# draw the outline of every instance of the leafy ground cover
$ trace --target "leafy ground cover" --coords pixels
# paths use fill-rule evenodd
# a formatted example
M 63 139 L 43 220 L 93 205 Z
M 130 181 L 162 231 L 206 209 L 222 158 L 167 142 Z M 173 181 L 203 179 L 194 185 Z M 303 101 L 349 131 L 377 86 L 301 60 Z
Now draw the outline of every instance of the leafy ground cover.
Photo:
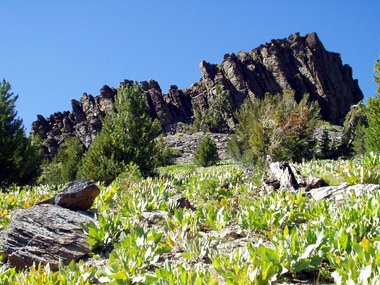
M 302 174 L 306 176 L 310 175 L 323 178 L 329 185 L 338 185 L 345 182 L 350 185 L 368 183 L 380 184 L 380 155 L 373 152 L 371 152 L 362 157 L 358 157 L 350 160 L 313 160 L 301 163 L 299 165 Z
M 93 205 L 97 210 L 98 222 L 85 225 L 84 229 L 89 235 L 89 242 L 94 248 L 93 253 L 85 260 L 62 267 L 56 272 L 51 272 L 49 267 L 37 265 L 29 270 L 19 271 L 0 265 L 0 284 L 256 284 L 295 283 L 299 280 L 307 280 L 311 284 L 326 283 L 349 284 L 380 284 L 380 193 L 374 193 L 364 196 L 348 198 L 342 205 L 327 201 L 313 201 L 300 193 L 260 191 L 256 176 L 237 165 L 223 165 L 205 168 L 188 165 L 180 166 L 176 165 L 160 169 L 158 177 L 145 179 L 135 176 L 123 176 L 117 179 L 108 187 L 101 186 L 101 193 Z M 7 226 L 10 211 L 16 208 L 28 207 L 50 195 L 51 191 L 46 186 L 29 189 L 17 189 L 0 196 L 1 228 Z M 323 174 L 333 176 L 338 184 L 346 179 L 339 171 L 335 162 L 326 161 L 301 164 L 305 173 L 309 167 L 314 175 Z M 196 209 L 176 208 L 171 199 L 178 195 L 186 197 Z M 158 214 L 152 223 L 141 218 L 147 212 Z M 331 173 L 340 174 L 334 177 Z

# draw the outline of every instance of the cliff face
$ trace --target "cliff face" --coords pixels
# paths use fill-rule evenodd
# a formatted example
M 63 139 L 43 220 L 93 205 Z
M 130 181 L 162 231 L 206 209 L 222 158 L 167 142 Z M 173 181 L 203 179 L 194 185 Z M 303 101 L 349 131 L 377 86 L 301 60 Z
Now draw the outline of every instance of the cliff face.
M 352 78 L 352 70 L 350 66 L 343 65 L 339 54 L 326 51 L 317 34 L 313 33 L 305 36 L 293 35 L 284 40 L 274 40 L 249 52 L 240 52 L 236 54 L 226 54 L 222 63 L 217 66 L 202 61 L 200 65 L 203 75 L 200 81 L 187 91 L 190 97 L 197 98 L 196 102 L 202 106 L 202 101 L 207 102 L 211 95 L 215 95 L 215 85 L 220 85 L 222 89 L 229 90 L 235 107 L 238 107 L 246 97 L 260 98 L 266 93 L 281 93 L 287 89 L 293 89 L 299 99 L 303 94 L 309 93 L 312 100 L 317 100 L 321 106 L 323 118 L 335 124 L 341 124 L 351 105 L 361 100 L 363 96 L 357 81 Z
M 289 89 L 294 90 L 298 99 L 306 93 L 310 94 L 310 99 L 318 102 L 321 108 L 323 118 L 335 124 L 342 124 L 345 116 L 351 106 L 364 98 L 356 80 L 352 79 L 352 69 L 347 64 L 343 64 L 339 54 L 327 51 L 315 32 L 304 36 L 297 34 L 291 35 L 287 39 L 273 40 L 248 52 L 241 51 L 237 54 L 226 54 L 222 63 L 217 65 L 203 61 L 199 64 L 203 75 L 200 80 L 187 89 L 181 90 L 173 84 L 167 94 L 163 94 L 158 83 L 154 80 L 141 82 L 140 84 L 144 92 L 147 113 L 153 118 L 159 118 L 166 133 L 174 130 L 177 122 L 192 123 L 195 109 L 201 113 L 209 107 L 216 96 L 222 91 L 228 92 L 231 105 L 235 109 L 239 108 L 245 98 L 262 98 L 265 93 L 281 93 Z M 74 136 L 78 137 L 86 147 L 90 145 L 96 134 L 101 128 L 101 117 L 112 110 L 112 103 L 116 90 L 105 85 L 100 91 L 100 95 L 95 97 L 85 94 L 81 97 L 80 101 L 72 100 L 72 112 L 55 113 L 46 119 L 39 115 L 37 120 L 32 124 L 32 133 L 40 135 L 50 146 L 49 153 L 54 154 L 60 142 L 67 137 Z M 130 85 L 134 82 L 126 80 L 120 84 Z

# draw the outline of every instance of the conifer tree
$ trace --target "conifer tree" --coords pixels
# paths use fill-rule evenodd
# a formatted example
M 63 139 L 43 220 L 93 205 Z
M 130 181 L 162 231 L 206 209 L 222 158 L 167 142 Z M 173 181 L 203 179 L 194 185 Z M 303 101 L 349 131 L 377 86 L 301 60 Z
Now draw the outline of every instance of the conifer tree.
M 204 132 L 223 132 L 228 130 L 228 119 L 230 118 L 232 119 L 233 114 L 230 98 L 229 92 L 223 91 L 218 85 L 216 89 L 216 95 L 214 99 L 209 102 L 209 108 L 205 110 L 201 113 L 196 107 L 194 107 L 195 111 L 195 116 L 194 125 L 197 130 Z
M 83 161 L 78 173 L 79 176 L 85 178 L 91 178 L 98 181 L 102 181 L 108 184 L 114 180 L 125 168 L 128 164 L 133 163 L 139 167 L 142 174 L 146 176 L 152 173 L 155 167 L 155 157 L 158 151 L 157 146 L 156 139 L 162 129 L 157 119 L 153 121 L 145 112 L 145 101 L 143 97 L 141 88 L 136 84 L 131 87 L 121 86 L 118 90 L 115 100 L 115 111 L 104 118 L 102 129 L 87 152 L 84 156 Z
M 321 139 L 319 144 L 320 152 L 319 156 L 324 159 L 330 158 L 331 150 L 331 141 L 328 130 L 324 129 L 322 133 Z
M 0 83 L 0 186 L 6 186 L 13 183 L 20 184 L 25 184 L 31 181 L 37 173 L 39 165 L 39 162 L 37 150 L 31 145 L 29 139 L 25 137 L 22 121 L 17 115 L 15 104 L 18 97 L 11 92 L 11 85 L 3 79 Z
M 207 135 L 201 139 L 201 140 L 195 151 L 194 158 L 194 163 L 198 165 L 199 166 L 206 167 L 214 165 L 219 161 L 219 157 L 216 145 L 214 141 Z
M 365 137 L 366 131 L 368 127 L 366 107 L 362 101 L 356 105 L 351 106 L 350 110 L 347 114 L 343 126 L 343 131 L 341 139 L 341 143 L 338 147 L 336 151 L 338 155 L 348 156 L 357 155 L 363 155 L 365 152 Z
M 366 151 L 369 152 L 369 151 L 380 152 L 380 94 L 380 60 L 378 60 L 375 66 L 375 70 L 377 74 L 374 78 L 378 85 L 377 92 L 377 96 L 373 97 L 368 100 L 368 105 L 366 109 L 366 113 L 367 117 L 368 127 L 366 130 L 365 139 L 365 143 Z

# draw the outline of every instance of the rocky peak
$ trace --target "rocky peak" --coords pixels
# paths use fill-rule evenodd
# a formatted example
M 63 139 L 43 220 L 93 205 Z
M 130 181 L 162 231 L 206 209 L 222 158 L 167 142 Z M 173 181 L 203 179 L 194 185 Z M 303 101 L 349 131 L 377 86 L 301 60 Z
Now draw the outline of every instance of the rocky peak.
M 165 132 L 175 132 L 177 122 L 191 123 L 194 118 L 194 109 L 201 114 L 207 109 L 220 92 L 227 92 L 233 109 L 238 109 L 246 98 L 261 98 L 267 93 L 275 94 L 282 93 L 287 90 L 294 90 L 298 100 L 306 93 L 310 95 L 310 100 L 317 101 L 321 108 L 322 118 L 334 124 L 342 124 L 350 106 L 364 99 L 357 80 L 352 79 L 352 70 L 349 65 L 343 64 L 339 54 L 327 51 L 316 33 L 311 33 L 303 36 L 296 32 L 285 39 L 272 40 L 250 51 L 241 51 L 237 53 L 225 54 L 222 63 L 217 65 L 202 61 L 199 66 L 202 73 L 200 80 L 187 89 L 179 89 L 176 85 L 172 85 L 167 94 L 163 94 L 158 82 L 151 80 L 140 83 L 146 103 L 146 111 L 153 118 L 159 119 Z M 101 128 L 101 117 L 113 111 L 113 100 L 117 90 L 105 85 L 100 90 L 100 95 L 94 97 L 85 93 L 81 97 L 80 101 L 72 100 L 72 111 L 55 114 L 46 119 L 40 114 L 32 126 L 32 133 L 40 135 L 42 139 L 48 142 L 49 148 L 48 152 L 54 154 L 58 146 L 66 137 L 77 136 L 87 148 L 91 143 L 96 134 Z M 129 86 L 135 82 L 125 79 L 121 84 Z

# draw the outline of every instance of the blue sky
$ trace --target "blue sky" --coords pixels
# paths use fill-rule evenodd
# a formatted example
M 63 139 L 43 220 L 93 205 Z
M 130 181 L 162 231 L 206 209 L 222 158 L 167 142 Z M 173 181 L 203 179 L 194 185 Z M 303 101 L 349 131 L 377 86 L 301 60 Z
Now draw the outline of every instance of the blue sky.
M 274 38 L 284 38 L 295 32 L 305 33 L 316 32 L 328 50 L 340 53 L 344 63 L 350 64 L 361 88 L 367 98 L 376 95 L 376 87 L 373 79 L 375 62 L 380 56 L 380 0 L 357 1 L 351 0 L 318 1 L 308 0 L 245 1 L 201 0 L 186 1 L 182 0 L 161 1 L 155 0 L 144 1 L 98 0 L 32 0 L 1 0 L 0 7 L 1 42 L 0 47 L 0 79 L 4 78 L 11 83 L 13 92 L 19 95 L 17 103 L 18 114 L 24 121 L 27 130 L 38 113 L 47 116 L 57 111 L 71 110 L 71 98 L 79 99 L 83 91 L 97 96 L 103 83 L 116 87 L 122 79 L 143 80 L 157 79 L 165 94 L 172 83 L 182 88 L 188 87 L 202 76 L 198 64 L 202 59 L 214 63 L 220 63 L 225 53 L 248 51 Z

